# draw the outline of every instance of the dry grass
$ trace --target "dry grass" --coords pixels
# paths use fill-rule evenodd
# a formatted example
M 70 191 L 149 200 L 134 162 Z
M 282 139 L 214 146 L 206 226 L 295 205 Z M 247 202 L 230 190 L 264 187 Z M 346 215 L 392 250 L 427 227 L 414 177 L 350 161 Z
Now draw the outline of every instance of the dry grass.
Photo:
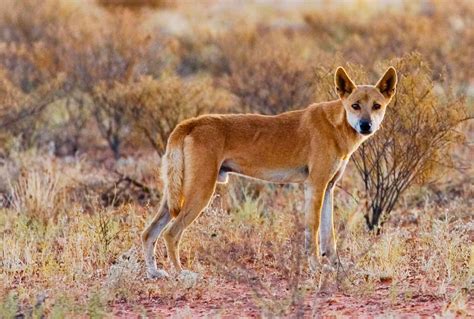
M 191 304 L 203 299 L 213 291 L 221 291 L 223 285 L 245 287 L 249 302 L 255 310 L 264 314 L 285 315 L 301 311 L 308 302 L 312 303 L 319 276 L 309 272 L 303 252 L 301 224 L 303 196 L 301 188 L 264 186 L 257 197 L 242 179 L 232 178 L 227 194 L 216 199 L 186 234 L 182 247 L 183 266 L 201 273 L 203 278 L 191 289 L 174 280 L 155 282 L 145 280 L 139 237 L 140 232 L 156 208 L 130 203 L 104 209 L 94 197 L 74 199 L 71 193 L 79 181 L 87 182 L 88 164 L 43 157 L 44 173 L 38 172 L 35 166 L 22 167 L 10 206 L 2 209 L 0 216 L 0 231 L 2 311 L 4 317 L 11 311 L 34 315 L 75 314 L 104 315 L 119 305 L 127 305 L 135 314 L 145 311 L 138 306 L 154 299 L 170 307 L 176 307 L 183 297 Z M 409 301 L 412 295 L 425 294 L 439 298 L 447 311 L 467 314 L 467 295 L 471 293 L 474 267 L 472 260 L 472 236 L 473 222 L 469 204 L 462 199 L 468 194 L 462 193 L 442 207 L 428 198 L 424 207 L 397 210 L 402 218 L 389 222 L 379 236 L 367 232 L 360 207 L 351 196 L 339 190 L 336 215 L 340 256 L 344 269 L 338 273 L 339 290 L 355 298 L 371 298 L 381 284 L 389 287 L 391 304 Z M 156 254 L 166 269 L 172 270 L 166 261 L 165 246 L 160 243 Z M 345 179 L 343 186 L 353 183 L 350 179 Z M 90 201 L 85 207 L 83 200 Z

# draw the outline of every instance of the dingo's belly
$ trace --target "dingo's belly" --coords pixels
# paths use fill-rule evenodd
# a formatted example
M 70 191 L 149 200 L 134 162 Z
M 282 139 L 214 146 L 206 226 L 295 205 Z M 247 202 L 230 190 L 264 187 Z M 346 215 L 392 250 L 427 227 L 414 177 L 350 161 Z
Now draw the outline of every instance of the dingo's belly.
M 301 183 L 305 181 L 308 176 L 308 166 L 304 165 L 292 167 L 270 168 L 258 165 L 254 166 L 241 165 L 233 160 L 225 160 L 220 167 L 218 178 L 218 182 L 222 183 L 226 183 L 228 178 L 228 174 L 237 174 L 270 182 L 277 183 Z

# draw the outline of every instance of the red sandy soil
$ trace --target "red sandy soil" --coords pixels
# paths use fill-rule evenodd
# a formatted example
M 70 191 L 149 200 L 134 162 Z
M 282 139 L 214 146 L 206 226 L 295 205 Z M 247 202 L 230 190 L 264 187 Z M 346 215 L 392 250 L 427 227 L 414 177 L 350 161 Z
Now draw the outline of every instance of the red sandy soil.
M 422 293 L 418 292 L 420 285 L 413 281 L 408 289 L 404 289 L 395 296 L 390 291 L 390 285 L 381 283 L 365 296 L 354 296 L 338 291 L 325 295 L 309 292 L 301 304 L 292 308 L 282 317 L 348 317 L 367 318 L 385 316 L 400 318 L 427 317 L 439 316 L 444 317 L 447 304 L 446 299 L 426 292 Z M 238 317 L 250 318 L 261 317 L 265 314 L 257 304 L 254 290 L 247 285 L 227 280 L 216 285 L 214 289 L 205 290 L 199 293 L 192 293 L 192 297 L 185 295 L 178 296 L 173 300 L 165 300 L 156 295 L 140 298 L 138 302 L 132 303 L 114 304 L 114 317 L 125 318 L 139 318 L 139 313 L 136 309 L 144 309 L 149 317 L 169 317 L 188 318 L 211 317 L 233 318 Z M 474 317 L 474 298 L 471 296 L 463 310 L 450 315 L 450 317 Z

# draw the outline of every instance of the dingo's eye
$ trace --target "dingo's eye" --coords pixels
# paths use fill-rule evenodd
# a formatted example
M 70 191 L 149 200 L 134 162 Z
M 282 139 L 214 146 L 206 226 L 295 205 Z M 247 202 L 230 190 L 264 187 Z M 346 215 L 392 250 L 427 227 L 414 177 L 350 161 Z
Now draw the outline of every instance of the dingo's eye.
M 355 110 L 360 110 L 361 108 L 359 104 L 355 103 L 356 104 L 352 104 L 352 108 Z
M 376 102 L 373 106 L 373 110 L 379 110 L 381 107 L 381 105 L 377 103 Z

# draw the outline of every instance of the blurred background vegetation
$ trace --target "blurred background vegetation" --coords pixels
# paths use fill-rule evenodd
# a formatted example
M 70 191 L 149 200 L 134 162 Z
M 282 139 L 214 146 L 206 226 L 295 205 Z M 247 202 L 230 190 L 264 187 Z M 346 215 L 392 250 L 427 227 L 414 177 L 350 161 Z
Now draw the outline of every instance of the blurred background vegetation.
M 400 89 L 391 109 L 383 132 L 370 142 L 372 152 L 363 147 L 357 171 L 364 181 L 366 194 L 370 198 L 372 215 L 391 210 L 400 194 L 416 180 L 426 183 L 437 168 L 451 165 L 451 146 L 461 139 L 457 124 L 468 119 L 474 93 L 472 60 L 474 56 L 473 7 L 469 1 L 373 2 L 334 3 L 328 2 L 254 2 L 244 5 L 224 1 L 212 2 L 205 6 L 189 2 L 107 0 L 97 1 L 23 0 L 4 2 L 0 18 L 0 156 L 8 160 L 12 155 L 33 150 L 63 158 L 83 156 L 99 161 L 133 157 L 139 152 L 149 150 L 162 154 L 169 134 L 176 124 L 186 118 L 206 113 L 247 112 L 274 114 L 335 98 L 332 82 L 332 72 L 338 64 L 346 66 L 359 83 L 373 83 L 387 65 L 392 64 L 399 68 Z M 367 224 L 372 228 L 378 224 L 379 217 Z M 379 177 L 392 187 L 381 185 Z M 386 153 L 385 162 L 380 161 L 382 153 Z

